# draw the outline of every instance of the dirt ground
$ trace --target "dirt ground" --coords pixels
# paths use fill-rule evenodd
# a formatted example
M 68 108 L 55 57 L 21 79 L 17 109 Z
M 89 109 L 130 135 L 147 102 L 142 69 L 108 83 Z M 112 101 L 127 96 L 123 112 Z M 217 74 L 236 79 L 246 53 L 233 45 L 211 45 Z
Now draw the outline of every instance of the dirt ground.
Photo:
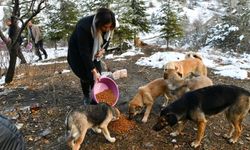
M 0 89 L 0 93 L 9 91 L 9 94 L 0 96 L 0 113 L 5 115 L 12 119 L 12 121 L 20 126 L 26 141 L 28 150 L 64 150 L 68 149 L 65 143 L 65 117 L 68 111 L 82 104 L 82 94 L 78 78 L 71 72 L 67 73 L 63 73 L 63 69 L 69 69 L 67 63 L 56 64 L 40 66 L 21 66 L 17 68 L 14 82 L 5 86 L 5 89 Z M 124 134 L 118 134 L 111 132 L 111 136 L 116 137 L 117 141 L 114 143 L 110 143 L 100 134 L 96 134 L 91 131 L 88 132 L 80 149 L 93 150 L 140 150 L 144 149 L 157 150 L 170 150 L 174 149 L 183 150 L 192 149 L 190 144 L 195 137 L 197 129 L 196 125 L 192 122 L 188 122 L 183 134 L 174 138 L 168 134 L 174 129 L 168 127 L 160 132 L 153 131 L 152 127 L 156 121 L 158 115 L 163 101 L 163 97 L 159 97 L 150 115 L 148 123 L 144 124 L 140 122 L 142 115 L 136 116 L 136 127 L 130 131 Z M 120 91 L 120 98 L 116 106 L 127 116 L 127 103 L 135 94 L 139 86 L 143 85 L 156 78 L 162 77 L 162 70 L 135 65 L 135 62 L 143 55 L 139 55 L 131 57 L 127 57 L 127 60 L 115 62 L 111 60 L 105 60 L 111 71 L 127 68 L 129 77 L 116 80 Z M 208 119 L 208 123 L 202 145 L 196 149 L 218 150 L 219 149 L 246 150 L 250 149 L 250 113 L 243 123 L 243 132 L 238 143 L 231 145 L 221 136 L 228 131 L 228 125 L 223 114 L 219 114 Z M 219 76 L 212 73 L 211 69 L 209 69 L 209 77 L 213 80 L 215 84 L 233 84 L 244 88 L 250 91 L 250 80 L 240 80 Z M 148 47 L 143 49 L 146 56 L 155 51 L 162 50 L 155 47 Z M 65 58 L 61 58 L 58 60 L 65 60 Z

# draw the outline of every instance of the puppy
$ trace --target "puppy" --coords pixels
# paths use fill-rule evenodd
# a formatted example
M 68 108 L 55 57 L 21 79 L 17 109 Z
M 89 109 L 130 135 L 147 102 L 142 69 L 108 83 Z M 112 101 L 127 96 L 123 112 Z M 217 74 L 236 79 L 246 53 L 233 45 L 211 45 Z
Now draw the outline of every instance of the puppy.
M 72 148 L 72 150 L 79 150 L 80 146 L 84 139 L 87 131 L 91 127 L 95 132 L 100 133 L 102 132 L 106 139 L 110 142 L 114 142 L 117 140 L 113 137 L 111 137 L 109 131 L 107 127 L 110 122 L 118 119 L 120 115 L 120 113 L 118 109 L 109 105 L 105 103 L 99 103 L 96 105 L 91 105 L 81 106 L 79 109 L 69 113 L 67 117 L 65 122 L 67 129 L 67 142 L 68 146 Z
M 201 56 L 197 54 L 198 55 L 192 54 L 188 54 L 184 57 L 187 58 L 181 61 L 174 61 L 168 62 L 168 63 L 164 65 L 164 74 L 168 71 L 166 70 L 172 69 L 176 70 L 181 77 L 184 78 L 188 77 L 188 76 L 193 74 L 194 75 L 202 75 L 207 76 L 207 69 L 203 62 L 202 61 Z
M 203 137 L 207 122 L 206 117 L 217 114 L 221 112 L 225 111 L 226 117 L 230 124 L 230 129 L 229 134 L 225 134 L 224 137 L 228 138 L 230 143 L 236 143 L 242 131 L 241 123 L 244 118 L 250 110 L 250 93 L 244 89 L 231 85 L 213 85 L 193 91 L 187 93 L 179 99 L 175 101 L 162 110 L 158 119 L 158 122 L 153 126 L 153 130 L 158 131 L 162 130 L 166 125 L 172 126 L 176 124 L 181 121 L 182 123 L 180 124 L 176 133 L 180 133 L 184 127 L 186 121 L 191 120 L 198 124 L 198 131 L 196 139 L 190 145 L 195 148 L 199 146 Z
M 168 96 L 171 97 L 171 96 L 168 92 L 167 86 L 163 78 L 158 78 L 141 87 L 139 87 L 138 91 L 131 101 L 129 103 L 129 118 L 132 119 L 132 118 L 143 110 L 144 106 L 146 106 L 146 110 L 143 117 L 142 121 L 143 123 L 147 122 L 148 118 L 149 115 L 155 100 L 158 97 L 164 95 L 166 99 L 167 102 L 169 100 Z

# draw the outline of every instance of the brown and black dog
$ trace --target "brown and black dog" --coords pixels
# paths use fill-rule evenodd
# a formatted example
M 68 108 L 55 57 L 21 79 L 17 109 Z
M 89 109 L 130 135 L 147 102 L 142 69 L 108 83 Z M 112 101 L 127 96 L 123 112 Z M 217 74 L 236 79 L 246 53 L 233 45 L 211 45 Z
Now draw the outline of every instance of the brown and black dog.
M 142 121 L 143 123 L 147 122 L 148 118 L 149 115 L 156 98 L 160 96 L 165 96 L 166 100 L 165 104 L 166 103 L 167 103 L 170 97 L 172 99 L 170 94 L 168 93 L 169 91 L 167 87 L 167 85 L 163 78 L 159 78 L 152 81 L 145 85 L 138 88 L 138 91 L 131 101 L 129 103 L 129 118 L 131 119 L 136 115 L 142 112 L 142 111 L 145 105 L 146 106 L 146 110 L 143 117 Z
M 193 53 L 188 53 L 187 55 L 186 53 L 185 59 L 180 61 L 174 61 L 168 62 L 168 63 L 164 65 L 164 74 L 168 71 L 166 70 L 172 69 L 176 70 L 179 75 L 183 78 L 185 78 L 191 75 L 202 75 L 207 76 L 207 69 L 202 60 L 201 56 L 197 54 Z
M 207 122 L 206 116 L 214 115 L 219 113 L 225 111 L 226 117 L 230 124 L 230 129 L 229 134 L 225 134 L 224 137 L 228 138 L 230 143 L 236 143 L 242 132 L 242 127 L 241 123 L 247 114 L 250 110 L 250 92 L 242 88 L 236 86 L 230 85 L 213 85 L 193 91 L 187 93 L 180 98 L 169 105 L 161 111 L 160 116 L 157 123 L 153 126 L 153 130 L 158 131 L 162 130 L 166 126 L 172 126 L 180 122 L 178 129 L 179 134 L 182 130 L 187 120 L 194 121 L 198 126 L 198 133 L 196 139 L 190 145 L 195 148 L 199 146 L 204 135 L 205 130 Z
M 67 129 L 67 142 L 68 146 L 72 148 L 72 150 L 79 150 L 81 144 L 84 140 L 86 133 L 88 129 L 92 128 L 94 132 L 100 133 L 102 132 L 106 139 L 110 142 L 114 142 L 117 140 L 113 137 L 111 137 L 108 128 L 108 124 L 112 121 L 119 119 L 120 113 L 120 111 L 116 108 L 105 103 L 99 103 L 96 105 L 90 105 L 82 106 L 77 110 L 70 112 L 66 118 L 65 122 Z

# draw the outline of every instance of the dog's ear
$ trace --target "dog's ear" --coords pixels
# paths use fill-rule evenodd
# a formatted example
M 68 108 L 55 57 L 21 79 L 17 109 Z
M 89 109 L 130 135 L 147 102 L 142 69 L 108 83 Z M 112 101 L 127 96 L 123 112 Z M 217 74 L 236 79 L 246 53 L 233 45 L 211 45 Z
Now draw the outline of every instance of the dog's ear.
M 171 113 L 172 114 L 167 114 L 166 119 L 169 125 L 171 126 L 175 125 L 178 121 L 178 120 L 175 114 Z
M 178 67 L 176 66 L 175 65 L 175 70 L 178 71 Z

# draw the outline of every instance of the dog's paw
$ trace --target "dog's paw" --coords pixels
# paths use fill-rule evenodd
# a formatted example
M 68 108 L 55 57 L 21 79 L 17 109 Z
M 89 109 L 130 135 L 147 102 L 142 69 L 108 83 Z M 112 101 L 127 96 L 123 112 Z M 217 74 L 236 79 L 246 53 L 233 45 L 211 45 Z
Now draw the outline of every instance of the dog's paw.
M 191 147 L 196 148 L 200 145 L 200 143 L 196 141 L 194 141 L 191 143 Z
M 228 142 L 233 144 L 237 142 L 237 139 L 230 138 L 229 140 L 230 141 Z
M 77 144 L 71 148 L 73 149 L 71 150 L 79 150 L 80 149 L 80 145 L 78 144 Z
M 223 137 L 224 138 L 228 139 L 232 137 L 228 134 L 224 134 Z
M 117 140 L 114 138 L 110 137 L 108 140 L 109 142 L 113 143 Z
M 147 118 L 143 118 L 142 121 L 144 123 L 146 123 L 147 122 Z
M 102 131 L 100 128 L 96 127 L 92 128 L 92 130 L 96 133 L 101 133 Z
M 173 131 L 175 132 L 171 132 L 170 135 L 173 137 L 175 137 L 179 135 L 180 133 L 177 131 Z

